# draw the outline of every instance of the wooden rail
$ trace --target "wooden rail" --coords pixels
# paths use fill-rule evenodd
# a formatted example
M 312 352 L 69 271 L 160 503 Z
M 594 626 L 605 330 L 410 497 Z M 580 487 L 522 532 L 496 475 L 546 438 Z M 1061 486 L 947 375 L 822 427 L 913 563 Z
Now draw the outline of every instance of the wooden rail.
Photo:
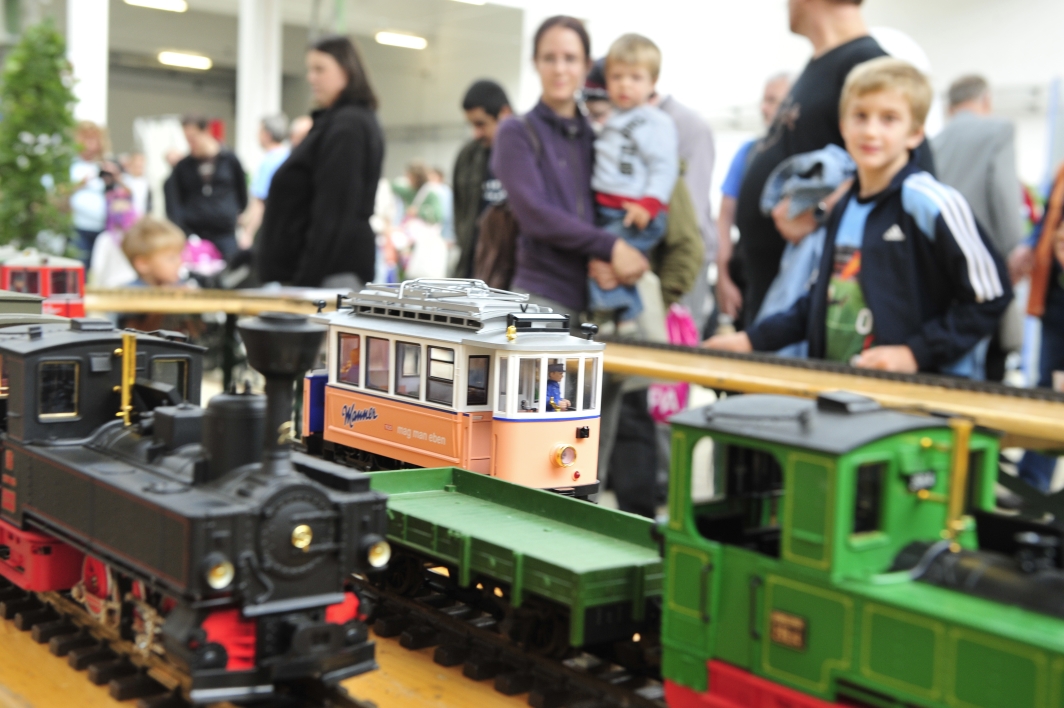
M 88 288 L 85 297 L 85 308 L 90 312 L 146 313 L 169 314 L 200 314 L 216 312 L 242 316 L 252 316 L 268 311 L 310 314 L 317 312 L 317 301 L 325 301 L 325 310 L 335 310 L 336 294 L 342 291 L 302 288 L 286 288 L 274 291 L 261 289 L 249 290 L 229 290 L 141 288 L 98 289 Z
M 776 393 L 812 398 L 825 391 L 845 390 L 866 395 L 891 408 L 948 413 L 970 417 L 976 424 L 1004 432 L 1003 445 L 1045 449 L 1064 449 L 1064 403 L 996 393 L 955 389 L 923 383 L 896 381 L 788 366 L 780 363 L 743 360 L 656 349 L 626 344 L 609 343 L 606 348 L 605 369 L 612 373 L 642 376 L 657 380 L 686 381 L 715 389 L 746 393 Z

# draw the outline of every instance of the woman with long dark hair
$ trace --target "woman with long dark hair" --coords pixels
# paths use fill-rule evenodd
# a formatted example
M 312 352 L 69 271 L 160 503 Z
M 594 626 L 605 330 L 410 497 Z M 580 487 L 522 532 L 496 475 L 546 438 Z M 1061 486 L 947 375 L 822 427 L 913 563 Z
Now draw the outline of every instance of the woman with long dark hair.
M 264 282 L 276 281 L 297 286 L 359 289 L 374 278 L 375 236 L 369 224 L 383 159 L 384 143 L 376 115 L 377 100 L 356 47 L 344 36 L 330 36 L 317 41 L 306 54 L 307 78 L 318 109 L 312 113 L 314 124 L 307 136 L 275 174 L 265 208 L 257 258 L 258 274 Z
M 527 115 L 502 122 L 498 130 L 492 156 L 492 169 L 505 188 L 519 228 L 513 288 L 530 293 L 534 301 L 571 316 L 573 324 L 586 306 L 589 261 L 598 264 L 591 273 L 604 288 L 616 287 L 617 282 L 634 283 L 649 265 L 641 253 L 622 239 L 596 227 L 591 185 L 594 144 L 594 132 L 576 105 L 576 94 L 583 86 L 591 65 L 589 36 L 582 22 L 572 17 L 558 16 L 546 19 L 535 34 L 533 60 L 542 84 L 541 100 Z

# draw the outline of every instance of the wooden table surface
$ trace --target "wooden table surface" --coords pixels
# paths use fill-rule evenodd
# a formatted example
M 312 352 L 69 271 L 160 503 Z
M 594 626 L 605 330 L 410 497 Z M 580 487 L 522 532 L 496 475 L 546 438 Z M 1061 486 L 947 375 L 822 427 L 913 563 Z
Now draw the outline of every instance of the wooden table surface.
M 399 646 L 398 640 L 377 638 L 377 656 L 381 669 L 347 681 L 343 684 L 354 697 L 374 702 L 380 708 L 515 708 L 527 705 L 527 696 L 507 697 L 494 691 L 491 681 L 475 682 L 461 676 L 461 667 L 443 668 L 432 662 L 432 649 L 409 651 Z M 67 665 L 66 659 L 52 656 L 45 645 L 35 643 L 29 633 L 17 630 L 11 622 L 0 620 L 0 708 L 110 708 L 136 705 L 133 701 L 118 703 L 110 698 L 106 686 L 93 686 L 83 672 L 76 672 Z

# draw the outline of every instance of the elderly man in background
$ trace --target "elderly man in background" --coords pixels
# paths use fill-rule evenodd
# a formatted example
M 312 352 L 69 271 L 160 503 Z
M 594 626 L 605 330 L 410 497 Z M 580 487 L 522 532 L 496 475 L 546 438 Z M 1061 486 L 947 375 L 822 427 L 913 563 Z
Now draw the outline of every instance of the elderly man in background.
M 239 240 L 242 249 L 250 248 L 262 221 L 265 205 L 273 175 L 290 154 L 290 148 L 283 143 L 288 135 L 289 128 L 287 116 L 283 113 L 268 116 L 261 121 L 259 135 L 259 143 L 265 153 L 252 179 L 249 190 L 251 198 L 249 206 L 242 218 L 243 231 Z
M 1021 188 L 1016 169 L 1015 132 L 1011 121 L 991 116 L 992 106 L 989 84 L 982 76 L 970 75 L 955 80 L 948 90 L 950 120 L 942 132 L 931 141 L 939 180 L 959 191 L 969 203 L 976 218 L 984 226 L 991 241 L 1002 255 L 1009 258 L 1010 274 L 1015 283 L 1030 272 L 1019 246 L 1023 235 L 1021 208 Z M 1006 358 L 1009 352 L 1018 350 L 1022 343 L 1022 321 L 1021 304 L 1015 301 L 1004 316 L 998 333 L 991 341 L 986 363 L 988 380 L 1001 381 L 1004 375 Z

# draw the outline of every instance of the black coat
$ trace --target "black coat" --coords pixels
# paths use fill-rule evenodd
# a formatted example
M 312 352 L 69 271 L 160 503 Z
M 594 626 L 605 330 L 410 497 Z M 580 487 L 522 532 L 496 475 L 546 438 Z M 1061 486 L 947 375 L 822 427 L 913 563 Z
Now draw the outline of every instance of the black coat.
M 259 236 L 257 268 L 263 282 L 277 281 L 298 286 L 315 287 L 329 274 L 354 273 L 365 282 L 373 281 L 376 255 L 375 235 L 368 222 L 374 211 L 375 196 L 381 173 L 384 147 L 383 136 L 374 112 L 367 107 L 346 102 L 341 98 L 332 107 L 313 113 L 314 124 L 304 141 L 295 148 L 273 177 Z
M 178 162 L 164 185 L 167 217 L 189 235 L 195 234 L 210 240 L 235 234 L 236 223 L 239 216 L 246 208 L 248 203 L 247 183 L 245 173 L 236 155 L 223 147 L 214 160 L 214 172 L 209 184 L 203 180 L 200 170 L 201 160 L 189 155 Z

